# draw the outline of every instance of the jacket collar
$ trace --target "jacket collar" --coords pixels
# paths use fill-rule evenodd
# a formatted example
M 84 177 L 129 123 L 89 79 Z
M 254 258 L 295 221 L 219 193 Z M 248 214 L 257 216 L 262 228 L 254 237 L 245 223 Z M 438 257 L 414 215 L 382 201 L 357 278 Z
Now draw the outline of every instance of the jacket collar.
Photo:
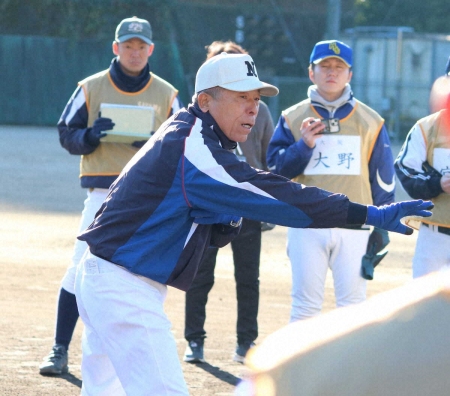
M 316 85 L 313 85 L 308 88 L 308 96 L 314 106 L 319 106 L 325 108 L 333 117 L 336 111 L 336 110 L 348 104 L 349 104 L 353 107 L 355 106 L 355 102 L 351 88 L 350 84 L 346 84 L 342 94 L 339 98 L 332 102 L 325 100 L 319 93 Z
M 113 81 L 120 90 L 127 92 L 137 92 L 141 90 L 145 87 L 148 82 L 150 78 L 150 68 L 148 62 L 146 65 L 138 76 L 130 76 L 124 73 L 120 67 L 118 58 L 117 57 L 112 60 L 109 71 Z
M 198 106 L 198 104 L 193 104 L 191 103 L 188 107 L 188 111 L 190 112 L 198 118 L 202 120 L 203 124 L 212 129 L 218 137 L 222 147 L 228 150 L 234 150 L 238 144 L 236 142 L 231 140 L 225 135 L 216 122 L 209 112 L 204 113 Z

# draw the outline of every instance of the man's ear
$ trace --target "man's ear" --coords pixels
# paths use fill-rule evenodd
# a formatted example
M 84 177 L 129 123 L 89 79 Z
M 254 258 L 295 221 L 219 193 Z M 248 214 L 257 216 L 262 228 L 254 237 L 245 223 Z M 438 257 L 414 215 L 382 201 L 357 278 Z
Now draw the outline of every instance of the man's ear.
M 210 101 L 212 98 L 211 96 L 206 93 L 202 92 L 203 93 L 198 94 L 197 100 L 198 102 L 199 108 L 205 113 L 209 111 L 210 105 Z
M 148 56 L 149 58 L 152 54 L 154 50 L 154 45 L 155 47 L 154 43 L 150 45 L 148 51 Z
M 309 78 L 313 84 L 315 84 L 314 67 L 313 65 L 308 71 Z
M 112 46 L 112 50 L 113 54 L 117 56 L 118 54 L 119 56 L 118 49 L 118 43 L 115 41 L 113 41 Z
M 352 74 L 352 70 L 350 70 L 348 78 L 348 81 L 346 82 L 350 83 L 352 78 L 353 72 Z

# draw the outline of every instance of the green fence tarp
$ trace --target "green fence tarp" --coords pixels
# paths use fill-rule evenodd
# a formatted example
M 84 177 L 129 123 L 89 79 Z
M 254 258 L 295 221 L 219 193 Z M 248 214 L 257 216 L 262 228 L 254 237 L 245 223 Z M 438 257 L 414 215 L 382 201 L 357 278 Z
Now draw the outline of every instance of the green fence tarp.
M 56 125 L 65 106 L 76 87 L 77 82 L 90 75 L 108 68 L 111 61 L 114 56 L 112 52 L 112 41 L 87 40 L 79 41 L 72 41 L 68 39 L 33 36 L 24 36 L 2 35 L 0 39 L 0 68 L 1 72 L 0 85 L 0 124 L 33 125 Z M 173 53 L 173 46 L 155 41 L 155 50 L 150 59 L 151 70 L 174 85 L 180 92 L 182 99 L 187 97 L 182 66 L 180 62 L 178 53 Z

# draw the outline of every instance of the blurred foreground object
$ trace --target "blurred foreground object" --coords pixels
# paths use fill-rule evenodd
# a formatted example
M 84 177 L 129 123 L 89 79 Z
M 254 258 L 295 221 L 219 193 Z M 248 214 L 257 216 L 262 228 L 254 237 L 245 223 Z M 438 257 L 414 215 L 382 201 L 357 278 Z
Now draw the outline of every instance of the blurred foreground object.
M 430 109 L 430 113 L 434 113 L 449 107 L 450 85 L 450 79 L 449 75 L 450 71 L 450 55 L 445 68 L 445 73 L 442 77 L 437 78 L 432 87 L 430 93 L 429 105 Z
M 430 113 L 434 113 L 449 107 L 450 83 L 450 76 L 445 75 L 436 79 L 431 89 L 430 96 L 429 107 L 430 105 Z
M 450 384 L 448 369 L 450 365 L 450 338 L 447 333 L 450 323 L 450 270 L 444 270 L 413 281 L 407 285 L 378 295 L 360 304 L 339 309 L 308 320 L 292 323 L 268 337 L 264 342 L 249 353 L 246 363 L 251 371 L 250 377 L 236 388 L 236 395 L 290 396 L 297 395 L 343 396 L 360 395 L 397 395 L 448 395 Z

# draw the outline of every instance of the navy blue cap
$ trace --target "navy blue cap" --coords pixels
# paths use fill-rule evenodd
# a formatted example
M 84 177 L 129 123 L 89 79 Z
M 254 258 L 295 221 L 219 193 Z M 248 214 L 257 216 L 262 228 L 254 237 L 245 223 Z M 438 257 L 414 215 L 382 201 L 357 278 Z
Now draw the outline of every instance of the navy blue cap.
M 123 19 L 120 23 L 116 28 L 115 41 L 121 43 L 129 40 L 133 38 L 138 38 L 150 45 L 153 44 L 152 39 L 152 31 L 150 23 L 147 20 L 138 18 L 134 16 L 135 17 Z

